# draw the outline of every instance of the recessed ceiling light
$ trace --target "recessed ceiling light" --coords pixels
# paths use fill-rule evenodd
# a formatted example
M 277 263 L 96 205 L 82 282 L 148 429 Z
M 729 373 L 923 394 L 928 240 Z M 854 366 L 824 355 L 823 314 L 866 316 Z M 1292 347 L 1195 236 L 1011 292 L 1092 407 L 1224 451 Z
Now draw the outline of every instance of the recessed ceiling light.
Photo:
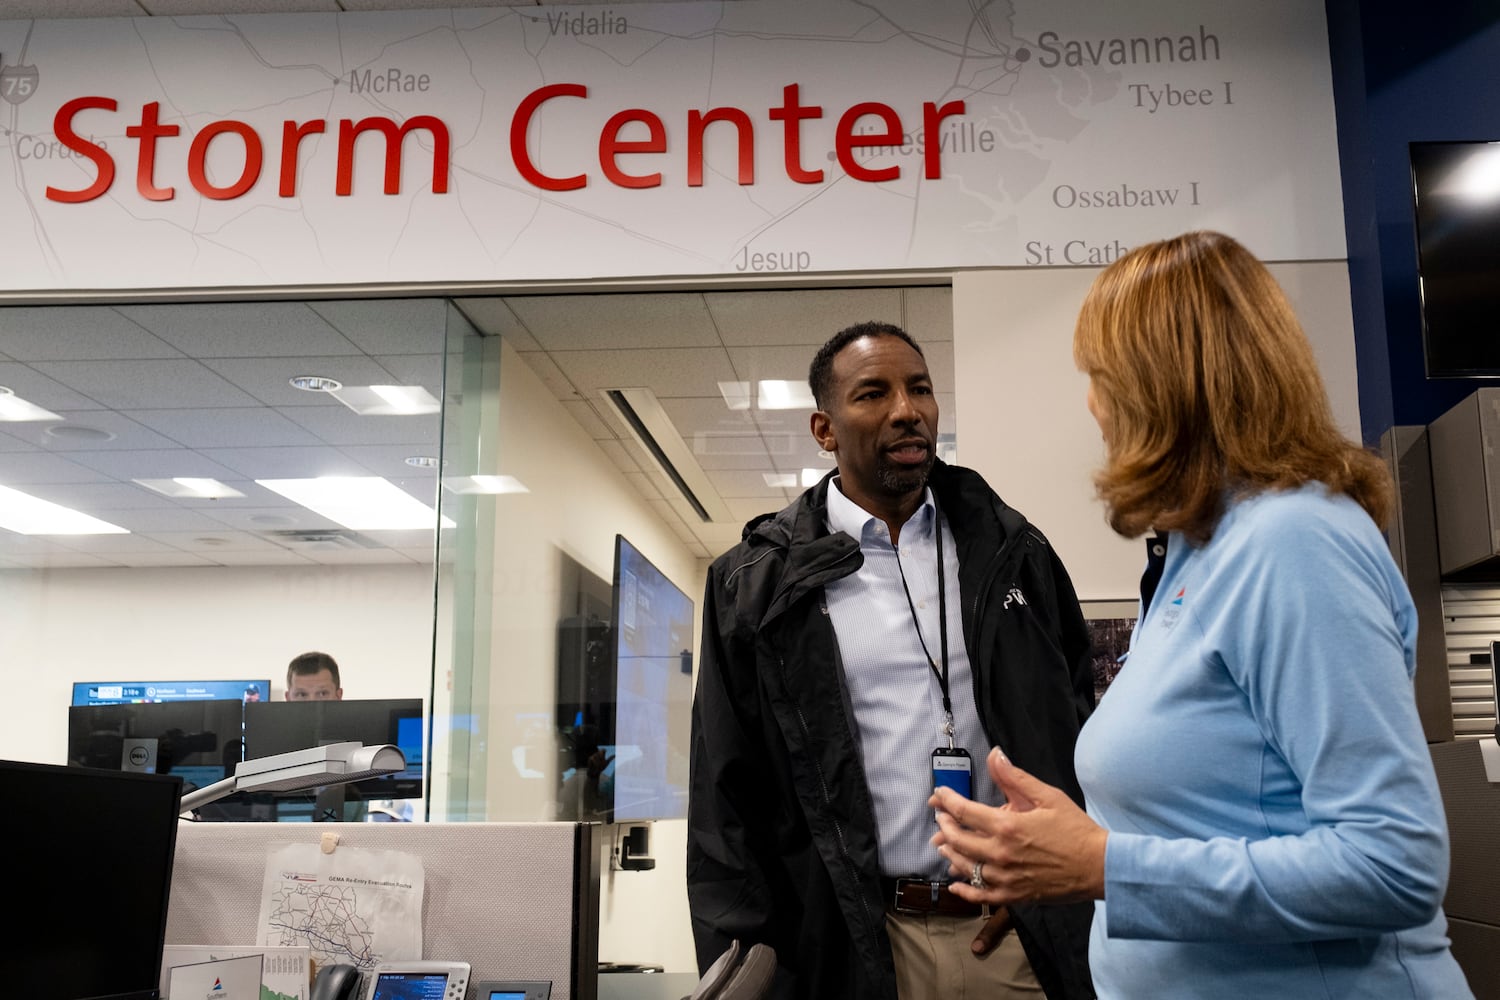
M 457 494 L 497 494 L 530 493 L 529 489 L 511 475 L 474 475 L 458 477 L 445 477 L 442 481 L 443 487 Z
M 0 485 L 0 527 L 25 535 L 130 534 L 126 529 L 72 509 Z
M 803 468 L 801 471 L 801 484 L 804 488 L 816 485 L 831 470 L 818 468 Z
M 245 497 L 243 493 L 212 478 L 176 477 L 169 479 L 132 479 L 137 484 L 172 498 L 203 499 L 219 499 Z
M 411 456 L 404 459 L 405 464 L 418 468 L 437 468 L 440 464 L 439 458 L 429 456 Z
M 314 392 L 334 392 L 344 387 L 342 383 L 335 379 L 323 376 L 305 375 L 299 375 L 289 379 L 289 385 L 300 390 Z
M 334 397 L 360 415 L 417 415 L 437 413 L 441 410 L 441 402 L 422 386 L 373 385 L 369 386 L 349 386 L 330 392 Z
M 13 390 L 8 387 L 0 386 L 0 421 L 13 422 L 52 420 L 63 420 L 61 416 L 16 396 Z
M 390 530 L 431 529 L 437 524 L 449 529 L 456 523 L 445 517 L 440 520 L 434 510 L 387 480 L 379 477 L 342 477 L 330 476 L 307 479 L 277 479 L 255 480 L 258 484 L 349 529 L 356 530 Z
M 762 473 L 763 479 L 768 487 L 777 488 L 796 488 L 798 484 L 798 473 Z

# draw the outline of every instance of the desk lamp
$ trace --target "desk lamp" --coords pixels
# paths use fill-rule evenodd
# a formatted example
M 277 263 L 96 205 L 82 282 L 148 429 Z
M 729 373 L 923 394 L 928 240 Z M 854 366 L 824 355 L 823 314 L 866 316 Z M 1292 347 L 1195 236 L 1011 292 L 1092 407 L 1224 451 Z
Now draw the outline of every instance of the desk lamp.
M 387 744 L 366 746 L 356 741 L 349 741 L 238 762 L 233 775 L 184 795 L 180 807 L 184 813 L 239 791 L 286 792 L 322 786 L 338 785 L 403 771 L 406 766 L 404 755 L 396 746 Z

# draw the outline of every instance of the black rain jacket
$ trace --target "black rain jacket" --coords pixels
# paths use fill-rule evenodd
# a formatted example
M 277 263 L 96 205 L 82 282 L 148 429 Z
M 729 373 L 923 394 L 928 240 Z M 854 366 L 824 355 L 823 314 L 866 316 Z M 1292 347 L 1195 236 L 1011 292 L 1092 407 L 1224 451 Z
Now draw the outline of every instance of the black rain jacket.
M 706 585 L 699 680 L 693 706 L 687 873 L 689 901 L 698 961 L 704 971 L 733 941 L 770 944 L 778 957 L 775 998 L 896 1000 L 894 969 L 880 889 L 875 817 L 822 585 L 855 572 L 863 563 L 857 540 L 826 529 L 826 494 L 832 474 L 780 513 L 751 521 L 740 544 L 713 562 Z M 936 462 L 928 483 L 956 538 L 964 635 L 973 670 L 975 701 L 988 738 L 1022 768 L 1083 802 L 1073 768 L 1073 744 L 1094 702 L 1088 631 L 1066 570 L 1042 534 L 1000 499 L 976 472 Z M 1094 996 L 1086 960 L 1092 903 L 1012 906 L 1016 930 L 1049 1000 L 1083 1000 Z

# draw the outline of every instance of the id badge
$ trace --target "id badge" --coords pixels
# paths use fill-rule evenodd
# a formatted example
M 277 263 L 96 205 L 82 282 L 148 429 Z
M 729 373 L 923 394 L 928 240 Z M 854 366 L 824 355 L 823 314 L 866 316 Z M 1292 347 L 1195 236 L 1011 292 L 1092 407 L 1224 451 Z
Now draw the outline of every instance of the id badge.
M 931 756 L 934 789 L 947 786 L 966 798 L 972 797 L 971 782 L 972 760 L 967 750 L 960 747 L 955 748 L 939 747 L 933 751 Z

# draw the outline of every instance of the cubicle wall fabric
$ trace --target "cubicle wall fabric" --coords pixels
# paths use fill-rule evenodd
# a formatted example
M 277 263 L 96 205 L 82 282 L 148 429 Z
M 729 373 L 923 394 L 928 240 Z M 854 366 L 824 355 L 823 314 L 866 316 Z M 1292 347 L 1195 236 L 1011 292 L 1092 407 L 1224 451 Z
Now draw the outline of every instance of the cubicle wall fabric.
M 592 971 L 597 966 L 598 866 L 589 826 L 568 823 L 354 824 L 326 824 L 183 823 L 178 836 L 166 938 L 168 944 L 255 944 L 266 858 L 271 849 L 295 842 L 320 843 L 325 834 L 338 835 L 337 847 L 408 852 L 423 859 L 426 883 L 423 916 L 424 959 L 469 961 L 472 980 L 550 980 L 553 1000 L 592 1000 L 595 992 Z

